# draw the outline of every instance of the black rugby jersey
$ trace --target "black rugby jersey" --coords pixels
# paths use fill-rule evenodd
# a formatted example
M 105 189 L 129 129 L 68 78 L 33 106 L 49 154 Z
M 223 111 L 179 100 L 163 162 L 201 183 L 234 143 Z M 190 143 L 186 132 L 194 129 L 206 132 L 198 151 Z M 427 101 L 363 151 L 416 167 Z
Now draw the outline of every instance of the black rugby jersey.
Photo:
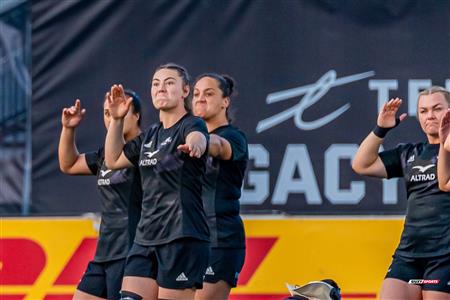
M 165 129 L 161 123 L 156 124 L 140 136 L 126 144 L 123 151 L 128 160 L 140 169 L 143 194 L 142 215 L 137 229 L 135 243 L 146 246 L 166 244 L 178 238 L 189 237 L 209 241 L 209 231 L 201 199 L 202 185 L 206 161 L 206 153 L 200 158 L 194 158 L 176 149 L 179 145 L 184 144 L 188 134 L 194 131 L 198 131 L 204 134 L 208 142 L 209 138 L 204 120 L 186 113 L 179 121 L 169 128 Z
M 382 152 L 379 155 L 385 166 L 389 178 L 398 177 L 404 177 L 408 198 L 406 215 L 404 227 L 400 243 L 396 251 L 400 255 L 412 257 L 428 257 L 441 255 L 450 253 L 450 193 L 439 191 L 437 175 L 437 162 L 440 144 L 417 143 L 415 144 L 401 144 L 394 149 Z
M 232 151 L 232 156 L 230 160 L 223 160 L 209 156 L 207 162 L 204 190 L 202 196 L 209 227 L 210 229 L 211 247 L 238 248 L 245 248 L 245 234 L 242 220 L 239 215 L 240 207 L 239 200 L 241 196 L 241 189 L 248 160 L 248 146 L 245 134 L 235 127 L 231 125 L 226 125 L 215 129 L 209 133 L 218 135 L 226 140 L 230 143 Z
M 88 166 L 92 173 L 97 175 L 97 184 L 101 197 L 101 216 L 100 231 L 94 261 L 103 262 L 126 257 L 128 251 L 134 239 L 136 229 L 141 213 L 142 192 L 139 173 L 137 169 L 131 168 L 116 170 L 108 170 L 104 162 L 104 149 L 102 148 L 95 152 L 86 153 L 85 158 Z

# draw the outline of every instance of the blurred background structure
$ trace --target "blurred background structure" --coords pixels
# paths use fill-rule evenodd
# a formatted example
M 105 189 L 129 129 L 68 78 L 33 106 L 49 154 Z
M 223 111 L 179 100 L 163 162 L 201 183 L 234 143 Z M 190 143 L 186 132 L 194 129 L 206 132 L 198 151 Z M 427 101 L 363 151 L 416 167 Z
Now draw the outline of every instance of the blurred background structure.
M 30 200 L 31 176 L 31 82 L 30 74 L 31 66 L 31 14 L 30 5 L 27 1 L 11 0 L 4 0 L 0 6 L 0 166 L 0 213 L 5 214 L 11 213 L 16 214 L 20 213 L 28 214 L 28 204 Z

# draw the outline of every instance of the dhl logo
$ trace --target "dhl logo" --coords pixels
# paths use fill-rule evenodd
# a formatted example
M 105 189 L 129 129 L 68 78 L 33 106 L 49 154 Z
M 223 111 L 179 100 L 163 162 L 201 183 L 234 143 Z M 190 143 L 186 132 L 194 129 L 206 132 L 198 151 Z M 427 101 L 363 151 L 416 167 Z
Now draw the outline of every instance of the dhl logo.
M 32 289 L 39 277 L 43 272 L 48 262 L 48 258 L 43 248 L 36 242 L 30 239 L 18 238 L 0 239 L 0 246 L 1 251 L 0 256 L 1 267 L 0 274 L 0 285 L 2 286 L 1 299 L 13 300 L 32 299 L 36 296 Z M 86 238 L 82 242 L 53 284 L 55 288 L 48 290 L 49 294 L 45 295 L 43 299 L 47 300 L 66 299 L 72 299 L 73 290 L 72 286 L 76 285 L 81 277 L 88 262 L 93 256 L 95 250 L 96 238 Z M 16 290 L 20 294 L 15 294 Z
M 30 298 L 30 287 L 34 285 L 46 266 L 47 262 L 47 257 L 43 248 L 36 242 L 30 239 L 20 238 L 8 238 L 4 239 L 0 239 L 0 283 L 2 290 L 0 295 L 1 299 L 10 300 L 21 300 Z M 54 282 L 53 287 L 49 289 L 43 299 L 46 300 L 64 300 L 72 299 L 73 292 L 88 263 L 93 257 L 95 252 L 96 242 L 96 238 L 85 238 L 81 242 Z M 268 238 L 251 238 L 247 239 L 247 259 L 243 270 L 239 279 L 239 285 L 246 285 L 275 243 L 276 238 Z M 20 292 L 17 294 L 13 293 L 16 291 Z
M 39 229 L 36 233 L 38 238 L 36 241 L 32 229 L 28 238 L 21 237 L 5 238 L 0 238 L 0 299 L 9 300 L 28 300 L 32 299 L 61 300 L 71 299 L 74 291 L 89 261 L 93 258 L 97 241 L 95 237 L 84 237 L 72 253 L 69 259 L 62 264 L 60 270 L 53 268 L 53 275 L 46 269 L 55 259 L 46 252 L 45 248 L 51 247 L 52 239 L 39 239 Z M 277 237 L 267 237 L 263 238 L 247 238 L 247 259 L 239 279 L 239 285 L 246 285 L 276 242 Z M 67 245 L 71 242 L 70 238 L 58 241 Z M 52 231 L 56 230 L 54 226 L 50 226 Z M 77 230 L 72 229 L 65 232 L 72 232 Z M 65 255 L 60 255 L 60 260 Z M 52 282 L 51 278 L 55 278 Z
M 363 222 L 357 226 L 351 222 L 351 228 L 345 221 L 289 220 L 246 220 L 247 244 L 245 264 L 239 278 L 238 287 L 233 290 L 230 300 L 280 300 L 288 295 L 284 282 L 303 284 L 309 281 L 330 277 L 336 280 L 341 285 L 344 299 L 374 299 L 389 262 L 389 254 L 395 247 L 399 235 L 392 234 L 392 228 L 398 227 L 399 234 L 403 222 L 394 221 L 375 224 Z M 80 219 L 40 219 L 10 219 L 1 221 L 0 256 L 0 300 L 63 300 L 70 299 L 89 261 L 94 256 L 97 234 L 92 220 Z M 357 244 L 366 242 L 368 230 L 372 230 L 376 237 L 383 236 L 387 239 L 359 250 Z M 325 237 L 320 235 L 321 231 L 329 231 L 332 227 L 335 235 Z M 346 235 L 340 236 L 340 230 Z

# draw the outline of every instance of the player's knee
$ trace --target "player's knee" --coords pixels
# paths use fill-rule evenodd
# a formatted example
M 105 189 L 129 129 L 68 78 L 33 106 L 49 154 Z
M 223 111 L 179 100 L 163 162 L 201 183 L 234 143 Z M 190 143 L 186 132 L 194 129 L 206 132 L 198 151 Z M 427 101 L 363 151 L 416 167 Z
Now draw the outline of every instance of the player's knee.
M 142 300 L 143 298 L 143 297 L 135 293 L 128 291 L 121 290 L 120 293 L 121 297 L 120 300 Z

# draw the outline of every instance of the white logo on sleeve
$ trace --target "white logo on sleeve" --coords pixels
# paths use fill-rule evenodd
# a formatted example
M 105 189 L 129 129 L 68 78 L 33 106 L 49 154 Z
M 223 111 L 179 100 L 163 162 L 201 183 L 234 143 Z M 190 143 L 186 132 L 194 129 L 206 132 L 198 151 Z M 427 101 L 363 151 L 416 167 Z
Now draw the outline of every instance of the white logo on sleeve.
M 188 279 L 184 273 L 183 271 L 176 279 L 176 281 L 188 281 Z
M 144 147 L 149 148 L 151 148 L 152 144 L 152 141 L 148 142 L 150 143 L 144 144 Z
M 407 163 L 411 163 L 414 162 L 415 158 L 415 156 L 413 155 L 409 157 L 407 161 Z
M 206 275 L 215 275 L 215 274 L 211 266 L 209 266 L 206 271 Z
M 159 148 L 158 150 L 151 152 L 153 151 L 145 152 L 144 153 L 148 158 L 152 158 L 155 154 L 159 152 Z
M 436 164 L 429 164 L 431 165 L 423 166 L 415 166 L 411 168 L 414 169 L 418 169 L 419 171 L 419 172 L 423 173 L 429 169 L 436 166 L 434 165 Z
M 100 170 L 101 176 L 104 177 L 109 173 L 112 171 L 110 170 L 104 170 L 106 171 Z

